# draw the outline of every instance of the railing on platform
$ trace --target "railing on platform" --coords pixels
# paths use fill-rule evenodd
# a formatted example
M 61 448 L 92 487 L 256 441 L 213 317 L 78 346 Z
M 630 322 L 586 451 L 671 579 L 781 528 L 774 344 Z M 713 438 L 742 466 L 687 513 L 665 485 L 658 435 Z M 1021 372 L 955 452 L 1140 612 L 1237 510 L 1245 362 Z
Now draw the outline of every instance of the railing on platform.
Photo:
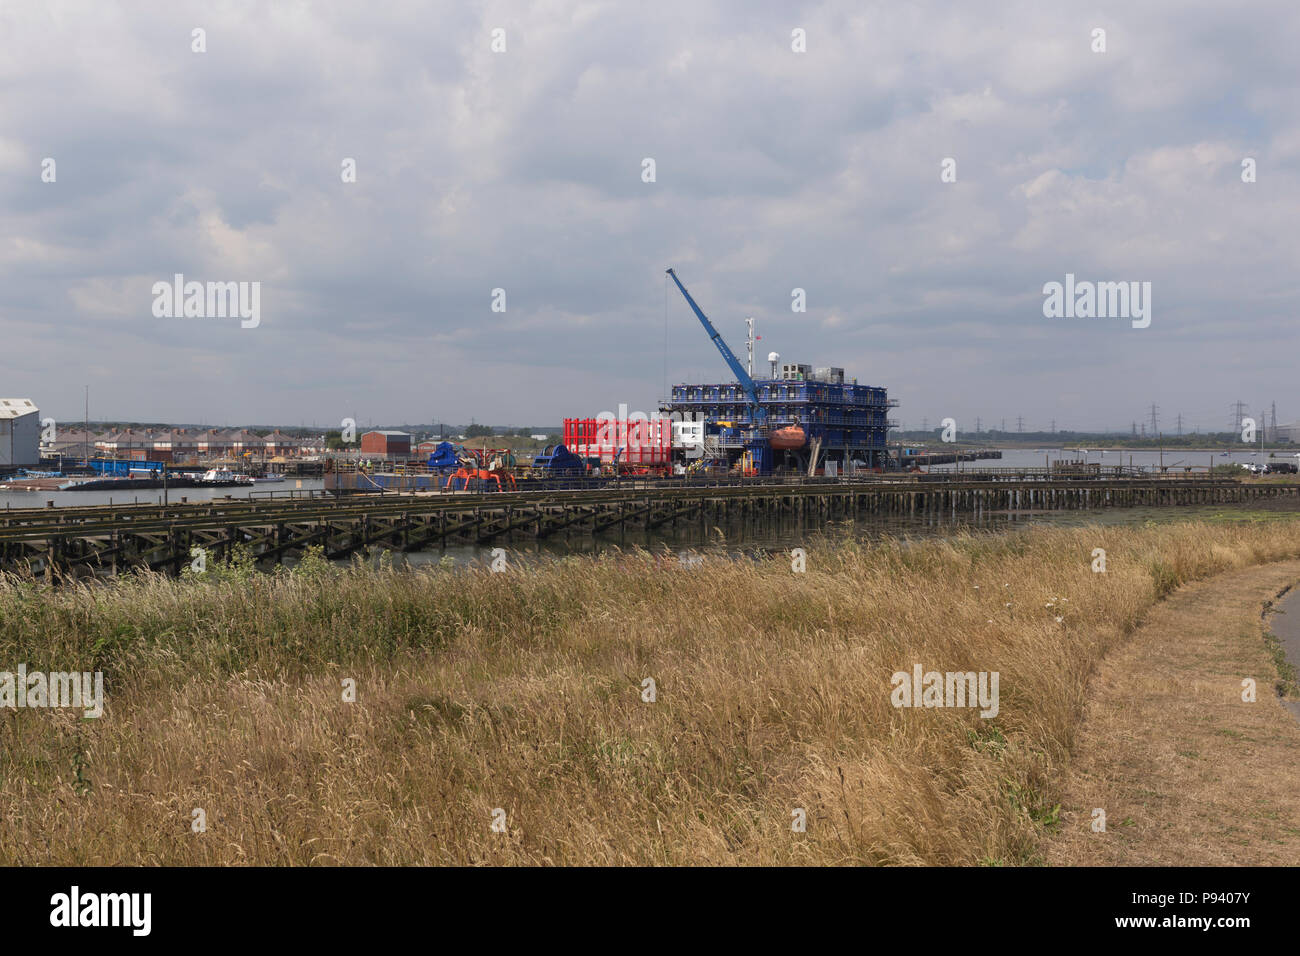
M 331 499 L 336 497 L 334 493 L 323 489 L 268 489 L 268 490 L 252 490 L 245 497 L 255 500 L 300 499 Z

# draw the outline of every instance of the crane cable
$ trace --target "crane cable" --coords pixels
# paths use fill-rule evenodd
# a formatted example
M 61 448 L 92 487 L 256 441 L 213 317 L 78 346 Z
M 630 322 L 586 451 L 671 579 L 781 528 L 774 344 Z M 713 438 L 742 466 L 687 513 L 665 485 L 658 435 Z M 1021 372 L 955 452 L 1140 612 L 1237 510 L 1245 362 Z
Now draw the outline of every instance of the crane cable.
M 668 279 L 666 272 L 663 278 L 664 288 L 664 342 L 663 365 L 663 390 L 660 394 L 666 399 L 670 398 L 667 388 L 668 354 Z

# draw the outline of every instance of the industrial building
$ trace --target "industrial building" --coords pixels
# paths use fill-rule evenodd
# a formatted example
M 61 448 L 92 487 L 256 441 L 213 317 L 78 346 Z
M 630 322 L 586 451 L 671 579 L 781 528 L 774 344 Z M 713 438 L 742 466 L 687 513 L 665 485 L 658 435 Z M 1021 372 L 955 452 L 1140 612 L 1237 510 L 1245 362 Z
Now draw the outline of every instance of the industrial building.
M 408 457 L 411 452 L 411 437 L 408 433 L 397 431 L 377 430 L 364 433 L 361 437 L 360 451 L 363 455 L 389 457 Z
M 1295 422 L 1288 424 L 1283 424 L 1274 426 L 1271 440 L 1279 442 L 1290 443 L 1300 443 L 1300 422 Z
M 38 465 L 40 460 L 39 448 L 41 431 L 39 410 L 29 398 L 0 399 L 0 468 L 32 467 Z
M 862 468 L 884 470 L 893 464 L 888 453 L 889 409 L 897 405 L 884 387 L 846 382 L 843 368 L 780 362 L 778 353 L 769 353 L 770 377 L 755 380 L 752 375 L 753 340 L 749 345 L 750 369 L 741 364 L 672 270 L 667 270 L 736 378 L 735 383 L 674 384 L 670 398 L 660 406 L 660 412 L 674 419 L 674 444 L 684 446 L 684 457 L 762 475 L 781 470 L 828 474 L 849 473 Z

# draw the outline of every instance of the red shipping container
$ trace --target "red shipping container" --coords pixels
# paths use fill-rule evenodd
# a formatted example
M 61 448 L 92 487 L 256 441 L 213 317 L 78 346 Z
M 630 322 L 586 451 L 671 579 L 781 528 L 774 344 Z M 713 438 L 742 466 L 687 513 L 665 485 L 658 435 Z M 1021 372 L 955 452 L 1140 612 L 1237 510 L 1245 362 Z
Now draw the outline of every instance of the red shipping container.
M 655 465 L 667 465 L 671 459 L 672 422 L 669 418 L 638 419 L 590 418 L 580 419 L 564 419 L 563 443 L 569 450 L 583 458 L 598 458 L 603 462 L 612 462 L 617 454 L 619 463 Z

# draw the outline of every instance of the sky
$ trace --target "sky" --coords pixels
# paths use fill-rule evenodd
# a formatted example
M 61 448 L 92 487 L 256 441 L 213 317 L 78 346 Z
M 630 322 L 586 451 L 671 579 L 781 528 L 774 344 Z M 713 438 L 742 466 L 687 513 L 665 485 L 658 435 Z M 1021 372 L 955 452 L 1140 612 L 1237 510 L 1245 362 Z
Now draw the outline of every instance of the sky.
M 1160 431 L 1227 429 L 1238 399 L 1255 412 L 1276 401 L 1278 421 L 1300 420 L 1300 275 L 1299 5 L 1285 0 L 1250 2 L 731 2 L 235 2 L 0 0 L 0 396 L 31 398 L 55 420 L 80 421 L 88 385 L 92 419 L 247 424 L 451 422 L 538 425 L 620 409 L 654 412 L 669 383 L 733 379 L 665 271 L 670 265 L 743 360 L 746 316 L 756 318 L 759 358 L 834 366 L 900 401 L 893 418 L 910 428 L 952 417 L 960 432 L 1023 420 L 1025 430 L 1127 428 L 1157 411 Z M 1122 317 L 1047 317 L 1044 285 L 1075 281 L 1151 283 L 1149 326 Z M 156 284 L 184 281 L 260 283 L 257 322 L 160 307 Z

